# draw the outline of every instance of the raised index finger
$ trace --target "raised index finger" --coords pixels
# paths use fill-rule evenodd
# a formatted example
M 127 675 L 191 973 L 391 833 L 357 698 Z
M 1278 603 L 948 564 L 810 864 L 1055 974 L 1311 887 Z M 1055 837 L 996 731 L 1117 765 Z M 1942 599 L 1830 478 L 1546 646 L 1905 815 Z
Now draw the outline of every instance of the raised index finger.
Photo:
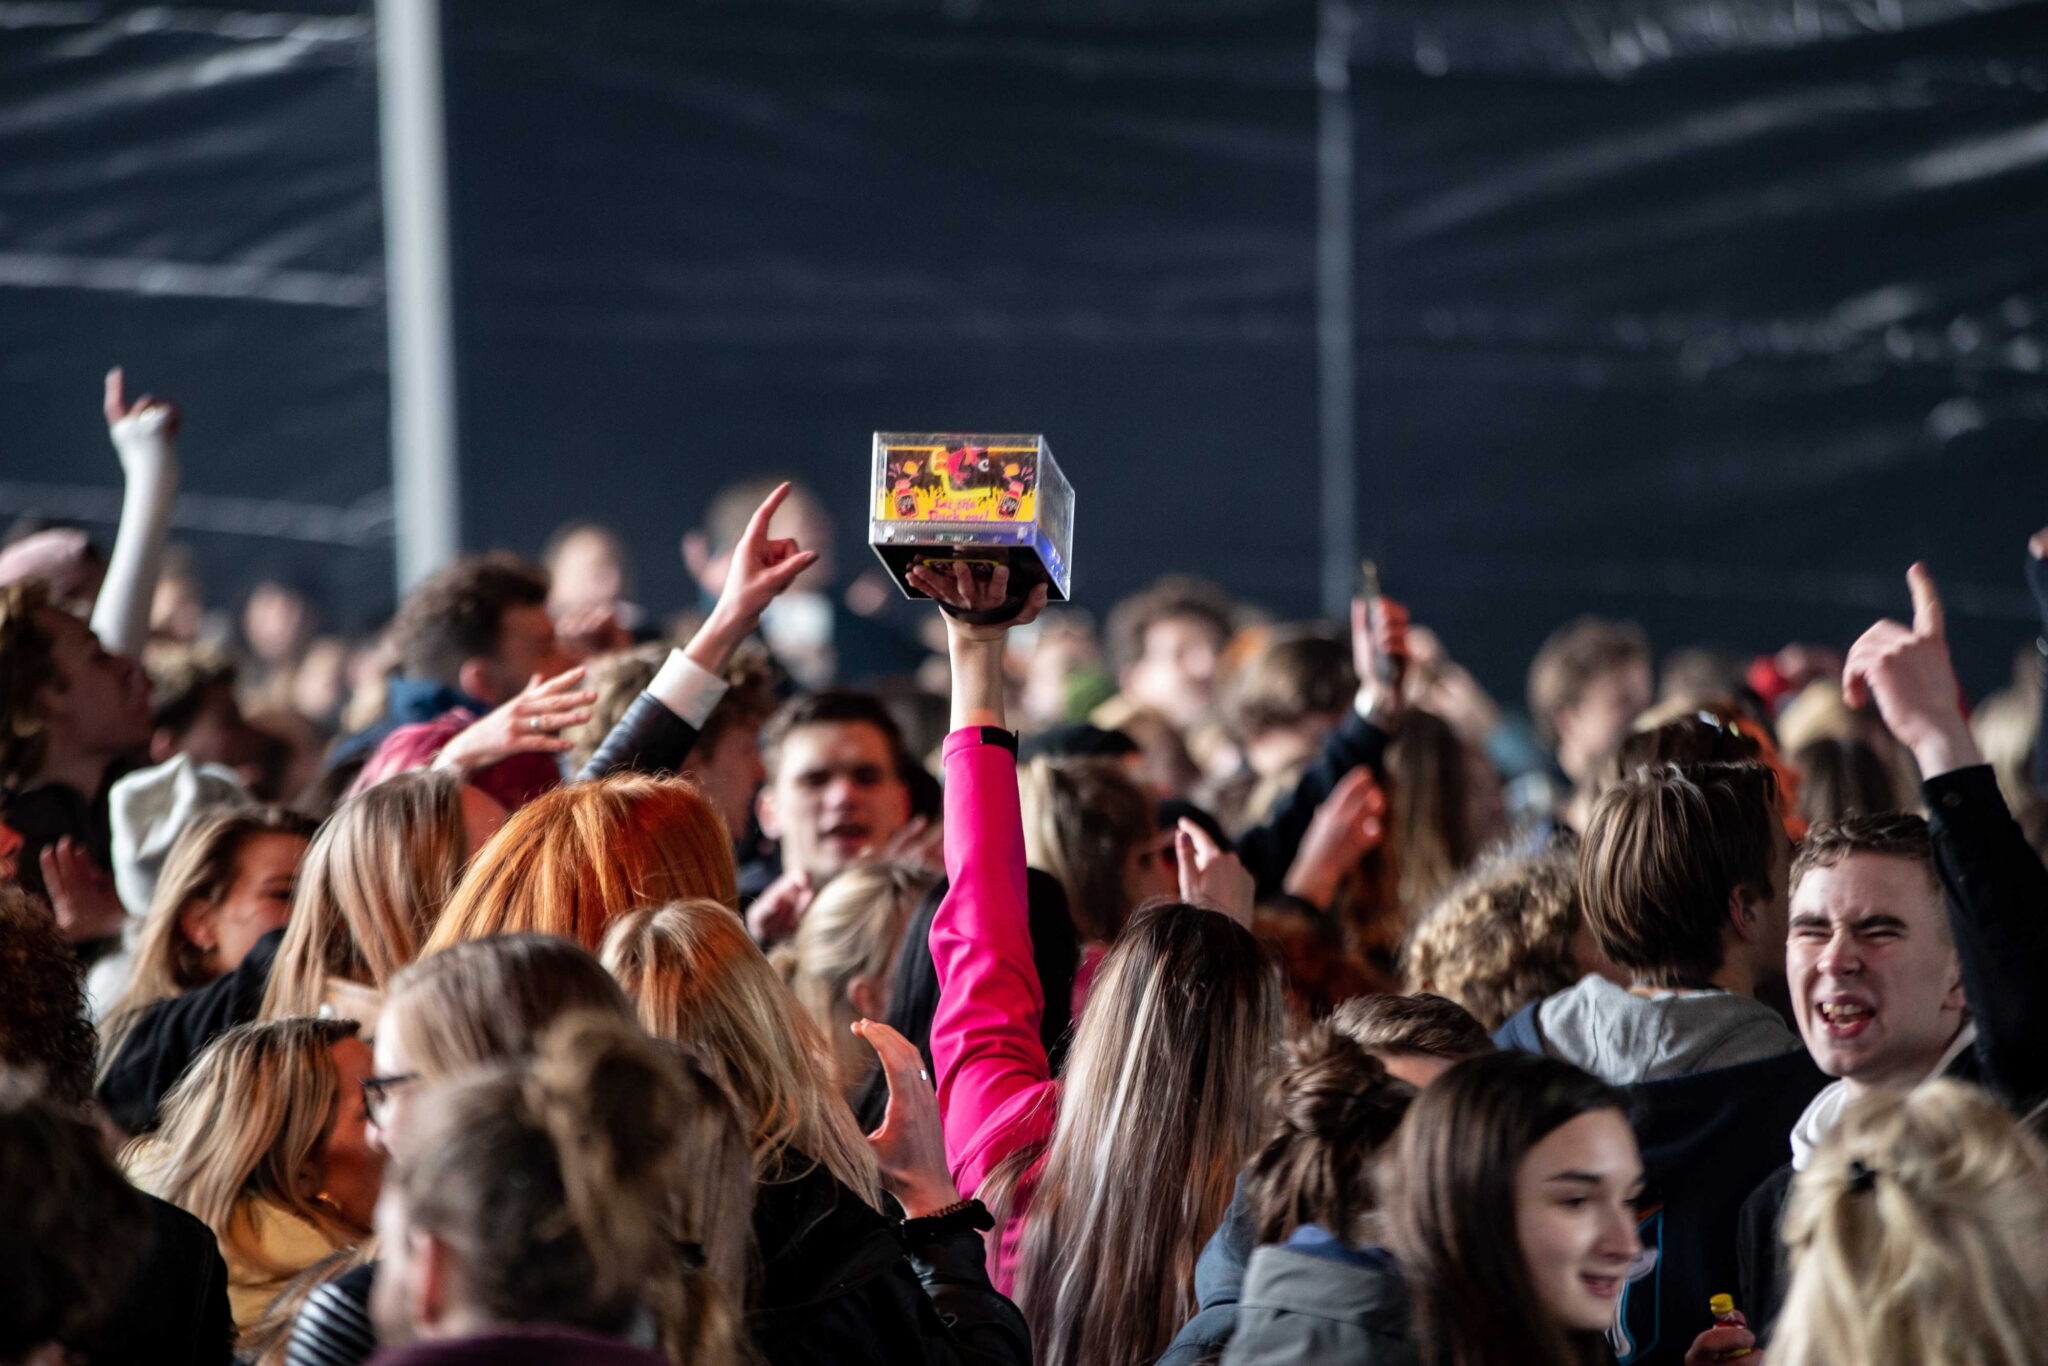
M 103 404 L 103 411 L 109 424 L 119 421 L 126 413 L 124 398 L 124 372 L 122 367 L 117 366 L 110 369 L 105 378 Z
M 1908 569 L 1907 578 L 1914 606 L 1913 633 L 1925 637 L 1945 637 L 1945 613 L 1932 575 L 1923 563 L 1916 562 Z
M 768 527 L 776 511 L 787 498 L 791 490 L 791 482 L 785 481 L 780 484 L 763 500 L 750 519 L 742 540 L 751 544 L 765 539 Z

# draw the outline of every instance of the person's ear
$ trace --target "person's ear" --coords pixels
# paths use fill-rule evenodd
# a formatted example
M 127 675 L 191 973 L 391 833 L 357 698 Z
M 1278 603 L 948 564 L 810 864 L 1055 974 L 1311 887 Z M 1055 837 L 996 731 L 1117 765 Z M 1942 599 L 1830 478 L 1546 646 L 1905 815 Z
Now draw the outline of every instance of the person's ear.
M 210 951 L 218 946 L 218 938 L 214 923 L 217 906 L 203 898 L 195 897 L 179 912 L 178 929 L 185 939 L 203 951 Z
M 1948 954 L 1945 969 L 1949 984 L 1943 1003 L 1943 1009 L 1967 1015 L 1969 1007 L 1960 970 L 1960 960 L 1952 947 Z
M 166 728 L 158 728 L 152 732 L 149 747 L 150 764 L 158 764 L 168 761 L 178 752 L 178 738 L 175 733 Z
M 759 790 L 755 799 L 755 816 L 763 834 L 769 838 L 779 840 L 783 835 L 772 782 L 767 782 Z
M 458 667 L 456 681 L 458 689 L 465 694 L 494 707 L 497 703 L 495 681 L 495 669 L 485 656 L 471 656 Z
M 1763 917 L 1760 902 L 1751 888 L 1738 887 L 1730 892 L 1728 918 L 1729 932 L 1741 943 L 1754 944 L 1759 942 L 1763 931 Z
M 847 989 L 848 998 L 857 1016 L 875 1020 L 883 1019 L 887 1011 L 887 999 L 885 991 L 873 978 L 863 975 L 852 978 Z
M 453 1305 L 455 1266 L 453 1254 L 447 1244 L 424 1230 L 408 1229 L 406 1234 L 411 1272 L 409 1314 L 416 1330 L 424 1330 L 440 1323 L 448 1314 Z

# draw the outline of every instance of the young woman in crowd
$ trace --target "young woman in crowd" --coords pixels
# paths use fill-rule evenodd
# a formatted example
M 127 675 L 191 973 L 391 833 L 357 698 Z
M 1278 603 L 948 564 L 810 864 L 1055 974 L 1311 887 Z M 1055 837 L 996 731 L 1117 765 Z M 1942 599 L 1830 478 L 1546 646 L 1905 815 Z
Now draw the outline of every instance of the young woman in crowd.
M 739 1244 L 744 1230 L 706 1226 L 676 1208 L 702 1210 L 725 1194 L 717 1189 L 738 1151 L 730 1109 L 712 1081 L 613 1011 L 568 1015 L 546 1033 L 535 1056 L 468 1072 L 462 1078 L 423 1088 L 393 1160 L 376 1216 L 381 1253 L 372 1306 L 384 1362 L 416 1366 L 537 1359 L 594 1366 L 734 1366 L 742 1358 L 734 1307 L 715 1285 L 706 1290 L 691 1283 L 713 1277 L 704 1260 L 713 1240 Z M 628 1344 L 658 1335 L 665 1354 Z
M 1151 1361 L 1193 1309 L 1193 1262 L 1230 1199 L 1234 1178 L 1257 1140 L 1257 1095 L 1280 1039 L 1281 1000 L 1276 971 L 1257 941 L 1230 915 L 1182 903 L 1141 912 L 1127 924 L 1097 977 L 1062 1080 L 1052 1078 L 1036 1025 L 1042 1004 L 1027 927 L 1024 834 L 1018 801 L 1014 740 L 1004 725 L 1003 642 L 1008 626 L 1030 621 L 1044 605 L 1040 588 L 1008 624 L 978 625 L 949 614 L 954 730 L 945 745 L 948 891 L 929 936 L 942 990 L 931 1037 L 945 1116 L 947 1156 L 957 1180 L 999 1209 L 1003 1284 L 1015 1283 L 1041 1366 Z M 1183 828 L 1182 889 L 1248 917 L 1252 881 L 1238 864 Z M 918 570 L 916 585 L 957 614 L 1002 607 L 1008 571 L 976 584 L 963 570 L 953 578 Z
M 978 1230 L 986 1223 L 980 1208 L 960 1199 L 940 1156 L 937 1109 L 914 1048 L 891 1031 L 863 1027 L 889 1067 L 891 1113 L 872 1141 L 863 1138 L 838 1088 L 831 1047 L 777 976 L 736 915 L 719 902 L 696 901 L 637 911 L 616 922 L 603 945 L 602 959 L 636 1002 L 648 1031 L 689 1047 L 735 1098 L 751 1124 L 754 1167 L 761 1184 L 753 1229 L 763 1276 L 748 1318 L 754 1345 L 771 1363 L 898 1361 L 1021 1363 L 1029 1358 L 1028 1340 L 1013 1308 L 989 1287 Z M 880 1208 L 884 1186 L 906 1217 L 894 1230 Z
M 1935 1081 L 1906 1092 L 1877 1092 L 1850 1107 L 1799 1174 L 1784 1219 L 1783 1236 L 1795 1270 L 1768 1352 L 1772 1366 L 1905 1366 L 1938 1361 L 1966 1366 L 2036 1366 L 2048 1341 L 2048 1253 L 2041 1236 L 2048 1223 L 2048 1152 L 1989 1096 L 1959 1082 Z M 1750 1346 L 1748 1335 L 1723 1332 L 1695 1345 L 1720 1348 Z
M 1317 1347 L 1289 1360 L 1430 1366 L 1487 1366 L 1510 1361 L 1532 1366 L 1596 1366 L 1614 1358 L 1603 1336 L 1640 1254 L 1636 1210 L 1643 1170 L 1621 1092 L 1558 1060 L 1500 1052 L 1468 1059 L 1445 1072 L 1414 1101 L 1382 1169 L 1387 1249 L 1349 1259 L 1343 1319 L 1292 1326 Z M 1288 1328 L 1285 1320 L 1324 1312 L 1331 1300 L 1329 1285 L 1291 1283 L 1278 1264 L 1248 1277 L 1237 1337 L 1223 1359 L 1227 1363 L 1260 1361 L 1251 1348 Z
M 600 1017 L 637 1030 L 632 1004 L 591 954 L 558 937 L 516 934 L 490 937 L 428 956 L 395 976 L 376 1026 L 373 1076 L 367 1085 L 370 1142 L 393 1156 L 412 1152 L 416 1104 L 431 1091 L 482 1069 L 515 1064 L 534 1055 L 548 1030 L 569 1016 Z M 695 1176 L 673 1196 L 677 1218 L 696 1230 L 703 1257 L 677 1260 L 648 1292 L 660 1335 L 668 1345 L 696 1344 L 716 1357 L 729 1352 L 746 1292 L 748 1230 L 754 1195 L 745 1129 L 723 1092 L 712 1089 L 699 1094 L 700 1122 L 717 1120 L 723 1143 L 710 1142 L 710 1130 L 697 1130 Z M 311 1295 L 294 1329 L 287 1360 L 293 1366 L 349 1366 L 366 1360 L 378 1344 L 370 1314 L 371 1292 L 381 1270 L 374 1264 L 349 1271 Z
M 193 1214 L 213 1230 L 228 1268 L 230 1305 L 236 1328 L 247 1330 L 298 1273 L 369 1236 L 383 1159 L 365 1140 L 363 1080 L 371 1075 L 371 1054 L 353 1021 L 294 1018 L 238 1026 L 211 1044 L 166 1099 L 163 1128 L 130 1148 L 127 1164 L 142 1187 Z
M 793 942 L 777 950 L 773 960 L 784 971 L 793 994 L 834 1047 L 836 1076 L 841 1091 L 851 1104 L 874 1071 L 874 1056 L 851 1028 L 861 1018 L 883 1019 L 890 1012 L 889 983 L 909 919 L 934 881 L 927 871 L 897 864 L 873 864 L 851 868 L 824 885 L 805 912 Z
M 595 952 L 613 920 L 635 907 L 703 897 L 737 908 L 737 876 L 730 836 L 717 812 L 696 788 L 681 780 L 623 774 L 554 789 L 523 806 L 473 861 L 424 947 L 429 952 L 486 935 L 521 931 L 559 935 Z
M 191 822 L 172 845 L 158 879 L 155 894 L 136 944 L 129 981 L 110 1009 L 102 1034 L 104 1056 L 112 1058 L 140 1015 L 154 1005 L 203 986 L 239 966 L 262 936 L 285 925 L 290 916 L 299 870 L 316 827 L 312 819 L 278 808 L 243 808 L 202 815 Z
M 449 899 L 471 855 L 503 820 L 503 809 L 486 794 L 439 770 L 416 770 L 382 781 L 347 801 L 322 828 L 308 854 L 291 923 L 278 950 L 262 1006 L 265 1018 L 320 1014 L 324 1008 L 369 1023 L 388 982 L 415 957 Z

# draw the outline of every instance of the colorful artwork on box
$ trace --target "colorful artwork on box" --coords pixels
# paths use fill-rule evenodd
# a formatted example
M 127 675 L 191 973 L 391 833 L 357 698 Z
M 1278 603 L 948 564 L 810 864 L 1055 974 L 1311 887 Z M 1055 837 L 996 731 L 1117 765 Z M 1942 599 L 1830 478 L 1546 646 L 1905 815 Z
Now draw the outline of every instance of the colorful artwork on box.
M 887 447 L 885 487 L 878 491 L 878 520 L 961 523 L 1031 522 L 1036 510 L 1038 471 L 1036 446 L 906 445 Z

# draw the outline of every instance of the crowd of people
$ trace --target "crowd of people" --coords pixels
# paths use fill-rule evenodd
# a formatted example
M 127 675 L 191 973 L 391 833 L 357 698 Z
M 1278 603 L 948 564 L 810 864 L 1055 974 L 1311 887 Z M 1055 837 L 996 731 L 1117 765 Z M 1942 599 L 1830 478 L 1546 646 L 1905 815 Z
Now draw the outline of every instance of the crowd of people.
M 0 554 L 0 1362 L 88 1363 L 1125 1366 L 1206 1364 L 2037 1366 L 2048 1362 L 2048 1046 L 2048 747 L 2038 655 L 2019 654 L 2011 688 L 1972 702 L 1957 684 L 1934 578 L 1908 570 L 1909 620 L 1879 620 L 1845 650 L 1798 642 L 1754 658 L 1696 646 L 1657 656 L 1636 626 L 1587 617 L 1559 627 L 1529 665 L 1526 704 L 1500 705 L 1398 601 L 1361 597 L 1344 623 L 1283 624 L 1203 580 L 1171 575 L 1095 619 L 996 569 L 932 562 L 910 572 L 925 604 L 831 562 L 832 522 L 807 490 L 766 480 L 721 491 L 683 550 L 703 600 L 668 620 L 635 602 L 624 543 L 600 524 L 566 525 L 536 565 L 508 553 L 462 556 L 411 590 L 386 626 L 359 639 L 323 633 L 304 593 L 267 580 L 228 621 L 167 536 L 179 481 L 174 405 L 128 396 L 114 371 L 105 410 L 126 486 L 110 548 L 79 526 L 24 522 Z M 2048 531 L 2024 556 L 2048 622 Z

